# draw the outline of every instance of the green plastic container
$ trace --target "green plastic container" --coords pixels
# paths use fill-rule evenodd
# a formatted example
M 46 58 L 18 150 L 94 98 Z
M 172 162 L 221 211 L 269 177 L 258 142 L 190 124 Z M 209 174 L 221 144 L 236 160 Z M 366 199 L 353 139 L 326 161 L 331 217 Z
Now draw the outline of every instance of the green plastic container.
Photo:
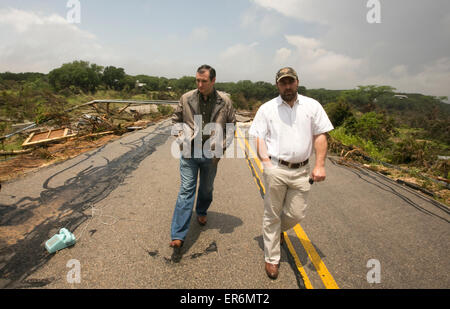
M 69 247 L 75 244 L 76 243 L 76 239 L 74 235 L 65 228 L 63 228 L 58 232 L 60 233 L 55 235 L 45 243 L 45 247 L 49 253 L 54 253 L 67 247 Z

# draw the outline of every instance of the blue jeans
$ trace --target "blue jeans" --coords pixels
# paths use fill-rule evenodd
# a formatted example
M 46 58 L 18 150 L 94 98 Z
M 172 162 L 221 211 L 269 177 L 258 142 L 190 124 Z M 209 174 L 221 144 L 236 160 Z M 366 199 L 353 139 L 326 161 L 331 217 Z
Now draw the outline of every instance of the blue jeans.
M 196 212 L 198 216 L 205 216 L 213 198 L 213 185 L 217 170 L 217 163 L 214 163 L 212 159 L 209 159 L 202 156 L 202 158 L 180 158 L 180 168 L 181 184 L 180 189 L 176 203 L 171 226 L 171 234 L 172 240 L 178 239 L 183 241 L 186 237 L 191 219 L 195 197 L 198 176 L 200 173 L 200 181 L 196 205 Z

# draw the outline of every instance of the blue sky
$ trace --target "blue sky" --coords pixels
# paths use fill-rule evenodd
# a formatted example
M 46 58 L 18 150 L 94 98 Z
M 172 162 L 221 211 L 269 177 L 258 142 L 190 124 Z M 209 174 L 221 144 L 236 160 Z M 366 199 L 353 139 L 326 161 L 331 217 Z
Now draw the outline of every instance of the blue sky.
M 0 71 L 22 72 L 27 71 L 47 72 L 73 60 L 85 60 L 105 66 L 112 65 L 124 68 L 128 74 L 143 74 L 178 78 L 185 75 L 193 75 L 199 65 L 209 63 L 217 69 L 218 81 L 259 80 L 273 82 L 276 70 L 283 66 L 292 66 L 298 71 L 302 84 L 309 88 L 351 89 L 361 85 L 391 85 L 400 91 L 421 93 L 438 96 L 450 96 L 450 2 L 446 0 L 380 0 L 381 23 L 369 23 L 366 17 L 373 7 L 368 7 L 369 0 L 230 0 L 218 1 L 194 0 L 190 1 L 176 0 L 159 1 L 149 0 L 114 1 L 98 0 L 79 0 L 81 23 L 67 22 L 68 0 L 22 1 L 2 0 L 0 7 Z

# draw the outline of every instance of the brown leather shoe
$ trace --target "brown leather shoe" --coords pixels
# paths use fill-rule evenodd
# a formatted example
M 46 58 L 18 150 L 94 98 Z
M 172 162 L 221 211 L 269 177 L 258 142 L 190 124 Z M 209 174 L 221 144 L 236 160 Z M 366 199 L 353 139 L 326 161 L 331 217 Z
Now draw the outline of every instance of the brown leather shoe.
M 207 216 L 197 216 L 197 220 L 198 222 L 201 226 L 205 226 L 207 222 Z
M 170 247 L 175 248 L 181 248 L 183 245 L 183 241 L 178 239 L 174 240 L 173 239 L 170 243 Z
M 274 280 L 277 279 L 278 275 L 279 264 L 275 264 L 267 263 L 266 261 L 265 265 L 265 269 L 266 273 L 269 278 Z

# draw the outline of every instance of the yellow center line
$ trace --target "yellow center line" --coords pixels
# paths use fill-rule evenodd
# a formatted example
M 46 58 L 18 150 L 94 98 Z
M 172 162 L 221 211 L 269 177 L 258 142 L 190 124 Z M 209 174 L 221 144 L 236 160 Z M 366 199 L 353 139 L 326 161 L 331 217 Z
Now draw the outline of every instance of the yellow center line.
M 251 166 L 250 165 L 250 169 L 252 169 L 255 175 L 256 179 L 254 177 L 254 180 L 257 186 L 260 186 L 263 191 L 264 195 L 265 193 L 265 188 L 256 170 L 251 162 L 250 158 L 248 161 Z M 244 153 L 246 153 L 245 148 L 241 141 L 241 138 L 243 138 L 249 148 L 250 151 L 254 154 L 254 153 L 247 141 L 243 136 L 238 133 L 241 133 L 239 127 L 237 127 L 236 134 L 239 144 Z M 258 159 L 257 164 L 261 171 L 261 164 L 258 165 Z M 255 155 L 254 158 L 255 156 L 257 160 L 257 158 Z M 259 185 L 258 183 L 259 181 Z
M 241 136 L 244 140 L 246 145 L 249 150 L 251 156 L 249 157 L 254 159 L 260 171 L 263 172 L 263 168 L 261 162 L 258 157 L 255 153 L 251 146 L 249 145 L 248 141 L 244 136 L 238 126 L 237 127 L 237 131 L 239 132 L 240 138 Z
M 303 279 L 306 289 L 314 289 L 303 267 L 302 266 L 300 261 L 290 240 L 286 232 L 284 232 L 284 236 L 287 247 L 294 259 L 296 265 Z
M 308 255 L 316 269 L 322 281 L 327 289 L 339 289 L 339 287 L 321 259 L 308 237 L 299 223 L 293 228 L 296 234 L 306 251 Z M 305 286 L 307 286 L 307 282 L 312 287 L 312 286 L 302 267 L 293 247 L 286 233 L 284 233 L 286 237 L 285 237 L 288 248 L 295 261 L 298 269 L 303 277 L 304 275 Z M 263 171 L 261 164 L 258 158 L 249 144 L 245 137 L 244 138 L 245 142 L 249 150 L 252 154 L 261 172 Z M 238 126 L 236 130 L 240 133 L 239 135 L 243 136 Z M 265 193 L 265 189 L 261 181 L 260 183 Z M 243 147 L 242 143 L 239 141 L 241 148 Z M 255 176 L 257 173 L 255 170 Z
M 327 289 L 340 289 L 330 273 L 309 239 L 304 231 L 300 225 L 301 224 L 297 224 L 294 228 L 295 233 L 301 242 L 307 253 L 309 257 L 316 269 L 322 281 Z

